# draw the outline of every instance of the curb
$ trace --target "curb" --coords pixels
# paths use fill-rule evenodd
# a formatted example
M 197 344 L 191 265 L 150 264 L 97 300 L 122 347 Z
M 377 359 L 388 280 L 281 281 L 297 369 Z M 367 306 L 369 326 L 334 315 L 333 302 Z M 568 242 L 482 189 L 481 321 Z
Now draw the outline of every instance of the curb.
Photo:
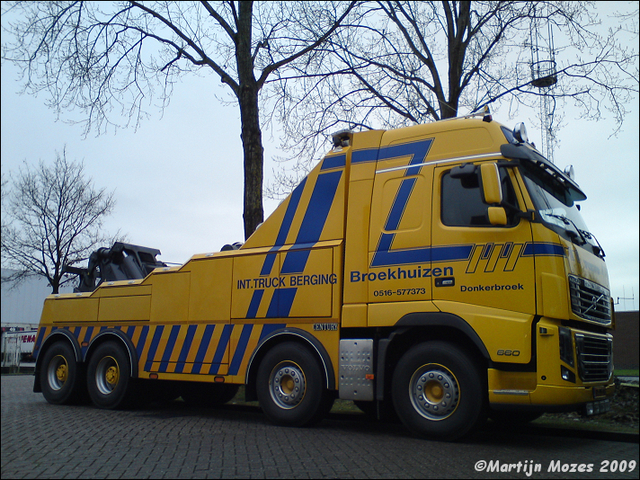
M 547 435 L 567 437 L 573 437 L 586 438 L 598 440 L 611 441 L 630 443 L 639 443 L 639 433 L 628 433 L 604 431 L 575 429 L 552 427 L 531 425 L 526 428 L 531 433 L 541 435 Z

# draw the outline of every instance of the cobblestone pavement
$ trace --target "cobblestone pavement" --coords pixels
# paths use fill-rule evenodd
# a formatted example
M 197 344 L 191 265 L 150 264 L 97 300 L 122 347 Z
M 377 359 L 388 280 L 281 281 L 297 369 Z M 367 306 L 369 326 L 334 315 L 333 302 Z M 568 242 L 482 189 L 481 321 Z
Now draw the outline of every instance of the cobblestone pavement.
M 270 424 L 257 408 L 228 406 L 217 409 L 190 409 L 181 402 L 131 411 L 106 411 L 87 406 L 56 406 L 47 404 L 41 394 L 32 393 L 33 376 L 2 376 L 1 478 L 16 478 L 473 478 L 638 478 L 638 444 L 631 442 L 608 441 L 577 436 L 552 436 L 510 431 L 483 431 L 464 443 L 441 443 L 414 438 L 400 425 L 367 421 L 363 415 L 332 415 L 314 428 L 303 429 L 276 427 Z M 615 472 L 600 472 L 607 463 Z

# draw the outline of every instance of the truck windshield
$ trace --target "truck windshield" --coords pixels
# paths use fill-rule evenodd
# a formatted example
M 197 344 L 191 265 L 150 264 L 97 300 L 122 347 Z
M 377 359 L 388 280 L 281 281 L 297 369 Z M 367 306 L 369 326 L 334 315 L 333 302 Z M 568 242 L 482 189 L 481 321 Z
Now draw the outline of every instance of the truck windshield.
M 543 222 L 550 228 L 579 245 L 599 256 L 604 257 L 604 253 L 597 240 L 589 231 L 574 201 L 564 185 L 543 170 L 535 165 L 525 161 L 521 163 L 521 172 L 536 208 Z

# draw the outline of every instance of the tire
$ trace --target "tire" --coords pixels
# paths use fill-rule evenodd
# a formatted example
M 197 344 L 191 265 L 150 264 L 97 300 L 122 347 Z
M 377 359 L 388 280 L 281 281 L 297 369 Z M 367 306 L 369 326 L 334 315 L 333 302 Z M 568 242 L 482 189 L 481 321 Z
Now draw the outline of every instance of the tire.
M 104 409 L 116 409 L 130 407 L 134 399 L 134 380 L 131 376 L 131 363 L 129 357 L 120 344 L 112 341 L 107 341 L 96 348 L 89 361 L 87 371 L 87 385 L 90 398 L 96 407 Z
M 406 427 L 417 435 L 439 440 L 450 441 L 459 439 L 470 433 L 486 420 L 486 412 L 487 396 L 483 372 L 477 367 L 478 362 L 459 347 L 445 342 L 433 341 L 416 345 L 402 356 L 395 369 L 392 381 L 392 396 L 396 412 Z
M 257 374 L 256 389 L 259 402 L 264 413 L 271 422 L 277 425 L 298 427 L 309 426 L 321 420 L 331 408 L 335 395 L 324 388 L 325 381 L 320 363 L 316 356 L 303 346 L 293 342 L 286 342 L 275 346 L 265 356 L 260 364 Z
M 185 403 L 193 406 L 202 407 L 213 407 L 225 404 L 234 398 L 239 389 L 239 385 L 229 384 L 203 383 L 190 382 L 189 384 L 184 385 L 181 395 Z
M 58 341 L 46 350 L 43 359 L 40 376 L 40 386 L 44 397 L 49 403 L 57 405 L 79 403 L 86 395 L 86 388 L 84 382 L 84 377 L 81 364 L 76 361 L 74 350 L 69 343 Z

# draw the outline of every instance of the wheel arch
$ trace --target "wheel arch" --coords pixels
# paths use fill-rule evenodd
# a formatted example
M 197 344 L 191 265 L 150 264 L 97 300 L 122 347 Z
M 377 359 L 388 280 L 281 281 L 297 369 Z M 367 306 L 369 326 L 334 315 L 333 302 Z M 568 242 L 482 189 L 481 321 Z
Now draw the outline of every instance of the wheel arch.
M 87 362 L 97 347 L 103 343 L 110 340 L 114 340 L 123 346 L 129 358 L 131 367 L 130 373 L 132 378 L 138 378 L 138 357 L 137 352 L 130 338 L 119 329 L 108 329 L 101 332 L 95 337 L 91 341 L 84 355 L 83 361 Z
M 462 318 L 454 314 L 438 312 L 425 312 L 423 313 L 411 313 L 404 316 L 397 322 L 396 327 L 405 327 L 411 330 L 418 331 L 424 331 L 428 335 L 428 339 L 438 339 L 451 341 L 462 346 L 471 347 L 481 356 L 488 361 L 491 359 L 488 351 L 482 340 L 475 330 Z M 419 335 L 414 340 L 414 344 L 424 340 L 423 335 Z
M 415 345 L 428 341 L 437 340 L 449 342 L 469 352 L 487 367 L 490 362 L 490 355 L 480 337 L 466 321 L 457 315 L 439 312 L 426 312 L 422 313 L 411 313 L 404 316 L 395 324 L 397 328 L 388 337 L 379 341 L 377 377 L 382 380 L 377 387 L 376 396 L 378 400 L 384 399 L 389 391 L 394 369 L 403 354 Z
M 320 362 L 322 367 L 325 380 L 325 387 L 330 390 L 335 389 L 335 378 L 333 366 L 328 353 L 319 340 L 309 333 L 303 330 L 296 328 L 285 328 L 273 332 L 260 341 L 253 353 L 248 364 L 245 379 L 245 396 L 247 401 L 257 400 L 256 383 L 258 369 L 261 361 L 268 351 L 275 346 L 286 341 L 292 341 L 301 344 L 310 349 Z
M 58 342 L 65 342 L 70 345 L 73 350 L 76 362 L 81 363 L 83 362 L 81 347 L 73 334 L 68 329 L 56 329 L 45 339 L 38 353 L 34 371 L 34 393 L 41 393 L 40 380 L 42 362 L 46 352 L 51 346 Z

